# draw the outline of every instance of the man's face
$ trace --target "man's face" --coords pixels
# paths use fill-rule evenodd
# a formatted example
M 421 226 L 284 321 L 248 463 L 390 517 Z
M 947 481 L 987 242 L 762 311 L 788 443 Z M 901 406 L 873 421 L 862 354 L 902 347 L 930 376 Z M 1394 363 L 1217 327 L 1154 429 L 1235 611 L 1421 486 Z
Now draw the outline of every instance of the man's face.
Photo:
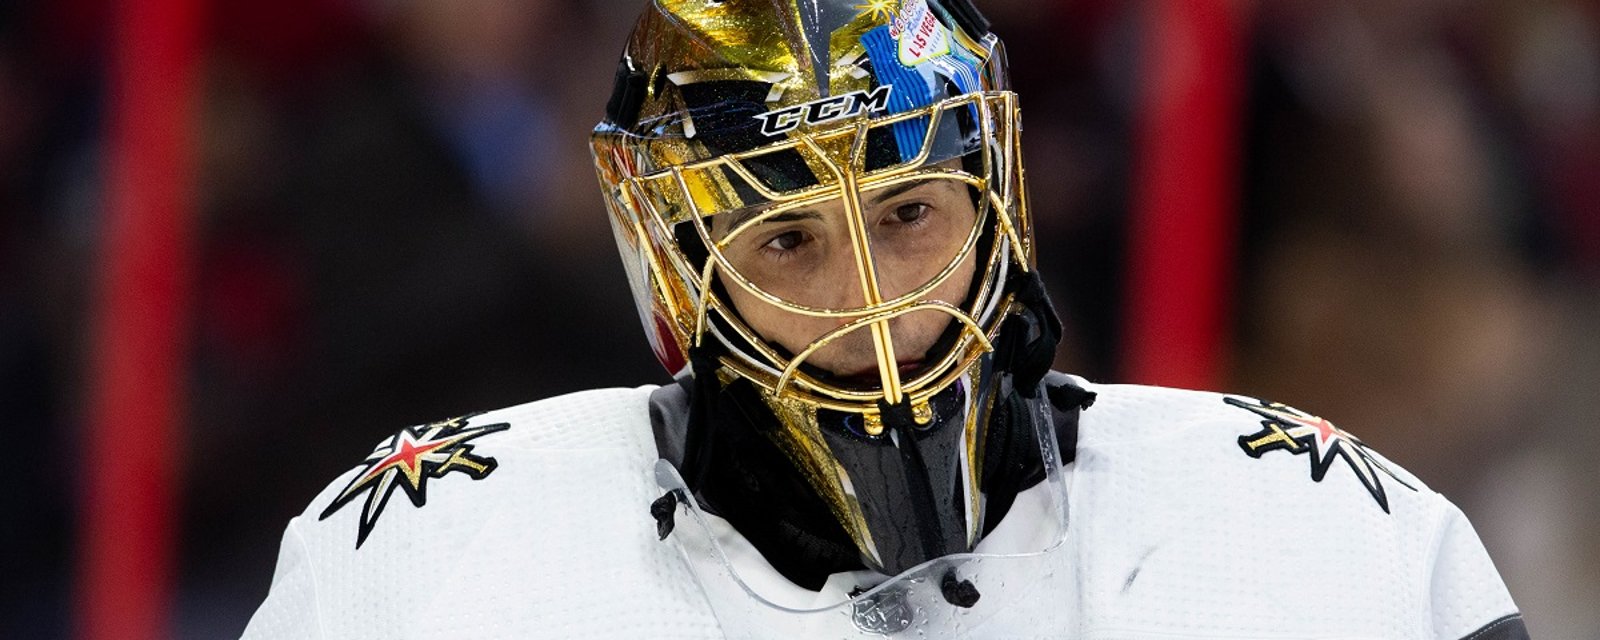
M 745 225 L 756 213 L 732 213 L 712 217 L 712 234 L 720 242 L 732 236 L 722 252 L 738 272 L 759 288 L 790 303 L 816 308 L 837 309 L 858 308 L 867 304 L 857 247 L 842 198 L 788 211 Z M 956 259 L 978 219 L 967 184 L 953 179 L 929 179 L 862 191 L 860 231 L 867 237 L 880 300 L 892 300 L 919 288 L 935 278 Z M 737 311 L 753 330 L 796 355 L 820 337 L 852 319 L 817 317 L 794 313 L 764 301 L 719 273 Z M 864 326 L 844 334 L 807 358 L 805 362 L 853 381 L 868 383 L 878 381 L 877 361 L 869 328 Z M 940 311 L 924 310 L 893 318 L 889 324 L 897 361 L 902 372 L 917 368 L 952 318 Z M 959 307 L 966 299 L 976 266 L 975 251 L 963 256 L 951 275 L 917 301 L 937 300 Z

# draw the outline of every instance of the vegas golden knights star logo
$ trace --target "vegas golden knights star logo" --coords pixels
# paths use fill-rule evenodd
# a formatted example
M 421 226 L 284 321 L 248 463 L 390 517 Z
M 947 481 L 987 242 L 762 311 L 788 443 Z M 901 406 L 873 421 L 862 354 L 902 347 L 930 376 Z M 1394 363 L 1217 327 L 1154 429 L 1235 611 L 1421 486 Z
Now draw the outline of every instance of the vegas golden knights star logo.
M 378 445 L 365 461 L 364 466 L 321 514 L 319 520 L 325 519 L 365 493 L 359 524 L 356 548 L 360 548 L 369 535 L 391 496 L 397 488 L 404 491 L 415 507 L 422 507 L 426 502 L 427 482 L 453 471 L 461 472 L 475 480 L 485 479 L 497 466 L 495 458 L 475 455 L 470 440 L 509 428 L 509 422 L 469 427 L 470 415 L 413 427 L 407 427 Z
M 1259 459 L 1268 451 L 1285 450 L 1292 454 L 1307 454 L 1313 481 L 1321 482 L 1336 458 L 1342 457 L 1363 485 L 1386 513 L 1390 511 L 1386 493 L 1379 477 L 1380 472 L 1409 489 L 1416 490 L 1384 465 L 1359 439 L 1322 418 L 1305 413 L 1282 404 L 1243 400 L 1228 397 L 1223 400 L 1229 404 L 1252 412 L 1263 418 L 1261 431 L 1238 437 L 1239 446 L 1250 456 Z

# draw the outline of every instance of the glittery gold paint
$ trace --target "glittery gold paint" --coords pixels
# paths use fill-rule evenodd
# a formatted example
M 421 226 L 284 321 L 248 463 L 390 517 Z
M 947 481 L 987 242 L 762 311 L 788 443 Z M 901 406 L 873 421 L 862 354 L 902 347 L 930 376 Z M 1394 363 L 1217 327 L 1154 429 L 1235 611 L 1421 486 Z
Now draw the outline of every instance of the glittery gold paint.
M 815 407 L 804 403 L 764 394 L 762 398 L 784 427 L 769 435 L 775 444 L 800 465 L 802 473 L 810 485 L 828 504 L 836 519 L 843 525 L 858 547 L 877 559 L 876 547 L 865 521 L 863 510 L 852 492 L 846 490 L 844 473 L 824 440 L 819 426 Z

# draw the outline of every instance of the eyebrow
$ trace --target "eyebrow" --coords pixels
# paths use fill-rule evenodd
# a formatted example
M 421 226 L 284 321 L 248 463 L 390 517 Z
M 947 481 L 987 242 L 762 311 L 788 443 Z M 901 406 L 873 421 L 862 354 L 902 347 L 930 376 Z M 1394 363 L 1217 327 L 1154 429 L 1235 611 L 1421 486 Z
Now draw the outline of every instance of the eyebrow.
M 807 209 L 800 209 L 776 214 L 762 221 L 762 223 L 777 222 L 788 222 L 806 219 L 818 219 L 822 217 L 820 213 Z M 729 229 L 738 228 L 748 220 L 761 214 L 760 211 L 745 210 L 730 214 Z
M 917 180 L 888 187 L 875 195 L 867 202 L 865 206 L 875 206 L 889 199 L 921 186 L 931 184 L 933 180 Z M 765 219 L 761 223 L 776 222 L 788 222 L 805 219 L 821 219 L 821 213 L 808 209 L 798 209 L 777 214 Z M 750 219 L 759 215 L 761 211 L 746 210 L 731 214 L 729 222 L 730 228 L 737 228 Z

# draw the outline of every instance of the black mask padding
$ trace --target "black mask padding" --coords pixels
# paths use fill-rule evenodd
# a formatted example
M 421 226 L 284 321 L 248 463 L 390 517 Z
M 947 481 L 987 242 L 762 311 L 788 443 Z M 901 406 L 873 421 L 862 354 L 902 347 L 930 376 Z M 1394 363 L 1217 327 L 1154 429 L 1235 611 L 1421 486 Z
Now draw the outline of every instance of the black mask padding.
M 807 589 L 819 590 L 830 574 L 865 568 L 852 539 L 792 460 L 771 439 L 767 432 L 781 427 L 749 381 L 739 379 L 723 388 L 716 377 L 718 344 L 712 341 L 690 350 L 693 378 L 681 469 L 685 482 L 707 511 L 727 519 L 788 580 Z M 1059 325 L 1033 274 L 1016 276 L 1007 284 L 1031 318 L 1008 323 L 997 338 L 996 356 L 1006 355 L 1006 362 L 985 357 L 979 384 L 999 384 L 992 415 L 979 417 L 989 422 L 979 455 L 983 461 L 980 488 L 987 498 L 982 531 L 986 535 L 1007 513 L 1018 493 L 1038 483 L 1044 476 L 1029 414 L 1029 404 L 1047 400 L 1036 395 L 1042 374 L 1033 374 L 1040 361 L 1048 368 L 1049 357 L 1038 351 L 1053 353 Z M 920 432 L 909 417 L 909 406 L 883 407 L 886 427 L 899 430 L 899 437 L 914 445 L 908 448 L 880 447 L 877 454 L 893 453 L 886 466 L 907 475 L 920 465 L 918 476 L 929 479 L 925 490 L 909 487 L 902 502 L 921 501 L 921 514 L 961 514 L 959 474 L 943 471 L 942 463 L 930 471 L 929 460 L 950 460 L 948 434 L 956 434 L 964 390 L 953 386 L 933 398 L 934 427 Z M 1061 376 L 1045 386 L 1065 462 L 1070 461 L 1076 437 L 1078 411 L 1093 398 Z M 901 563 L 945 546 L 965 530 L 954 524 L 965 521 L 948 516 L 935 525 L 920 525 L 914 538 L 892 546 Z M 849 452 L 845 439 L 867 440 L 859 415 L 823 413 L 819 418 L 831 447 Z M 1020 380 L 1034 390 L 1029 400 L 1012 388 Z M 1022 362 L 1026 377 L 1006 372 Z M 969 391 L 981 400 L 990 389 Z M 1028 330 L 1041 325 L 1048 331 Z
M 831 574 L 865 568 L 856 547 L 825 501 L 820 498 L 790 458 L 773 441 L 767 432 L 781 427 L 748 380 L 739 379 L 724 387 L 718 384 L 716 358 L 704 349 L 691 349 L 691 362 L 695 373 L 683 470 L 685 482 L 707 511 L 727 519 L 786 579 L 806 589 L 819 590 Z
M 723 153 L 747 149 L 765 143 L 769 138 L 761 134 L 756 117 L 767 110 L 763 102 L 772 85 L 764 82 L 731 80 L 694 83 L 677 87 L 694 127 L 697 138 L 717 145 L 714 151 Z
M 900 152 L 894 139 L 892 127 L 880 126 L 868 130 L 864 162 L 864 170 L 872 171 L 901 163 Z
M 967 515 L 964 503 L 959 451 L 965 442 L 965 389 L 956 383 L 929 399 L 933 416 L 928 425 L 915 424 L 908 398 L 897 405 L 879 404 L 885 430 L 880 436 L 868 436 L 862 428 L 860 414 L 820 410 L 817 417 L 824 440 L 851 481 L 862 509 L 864 520 L 877 548 L 885 573 L 896 574 L 930 559 L 967 550 Z
M 756 116 L 769 111 L 764 99 L 772 86 L 768 83 L 753 81 L 707 81 L 680 86 L 679 91 L 695 129 L 694 139 L 704 145 L 710 156 L 746 151 L 785 140 L 783 135 L 769 136 L 762 133 Z M 789 191 L 817 184 L 817 180 L 799 153 L 791 149 L 757 156 L 743 160 L 743 165 L 770 190 Z M 733 173 L 727 171 L 727 176 L 745 202 L 757 201 L 755 192 Z
M 673 233 L 679 247 L 688 259 L 690 263 L 697 271 L 703 269 L 706 261 L 709 257 L 709 252 L 692 222 L 681 222 L 673 227 Z M 705 224 L 712 224 L 708 219 Z
M 818 185 L 819 180 L 797 149 L 784 149 L 743 158 L 740 162 L 766 189 L 781 192 L 788 192 Z M 891 129 L 887 127 L 879 127 L 868 130 L 864 162 L 865 170 L 871 171 L 901 163 L 901 159 Z M 707 148 L 718 154 L 748 150 L 760 145 L 778 142 L 782 137 L 763 137 L 757 129 L 724 135 L 700 135 Z M 746 181 L 729 169 L 724 168 L 724 174 L 743 203 L 759 203 L 765 201 Z M 751 123 L 757 122 L 754 118 L 748 118 Z
M 1023 274 L 1013 274 L 1012 279 L 1014 301 L 1023 307 L 1025 311 L 1008 317 L 1001 333 L 1006 338 L 995 345 L 997 366 L 1011 374 L 1015 390 L 1025 398 L 1035 398 L 1040 382 L 1051 367 L 1062 333 L 1062 327 L 1036 269 Z

